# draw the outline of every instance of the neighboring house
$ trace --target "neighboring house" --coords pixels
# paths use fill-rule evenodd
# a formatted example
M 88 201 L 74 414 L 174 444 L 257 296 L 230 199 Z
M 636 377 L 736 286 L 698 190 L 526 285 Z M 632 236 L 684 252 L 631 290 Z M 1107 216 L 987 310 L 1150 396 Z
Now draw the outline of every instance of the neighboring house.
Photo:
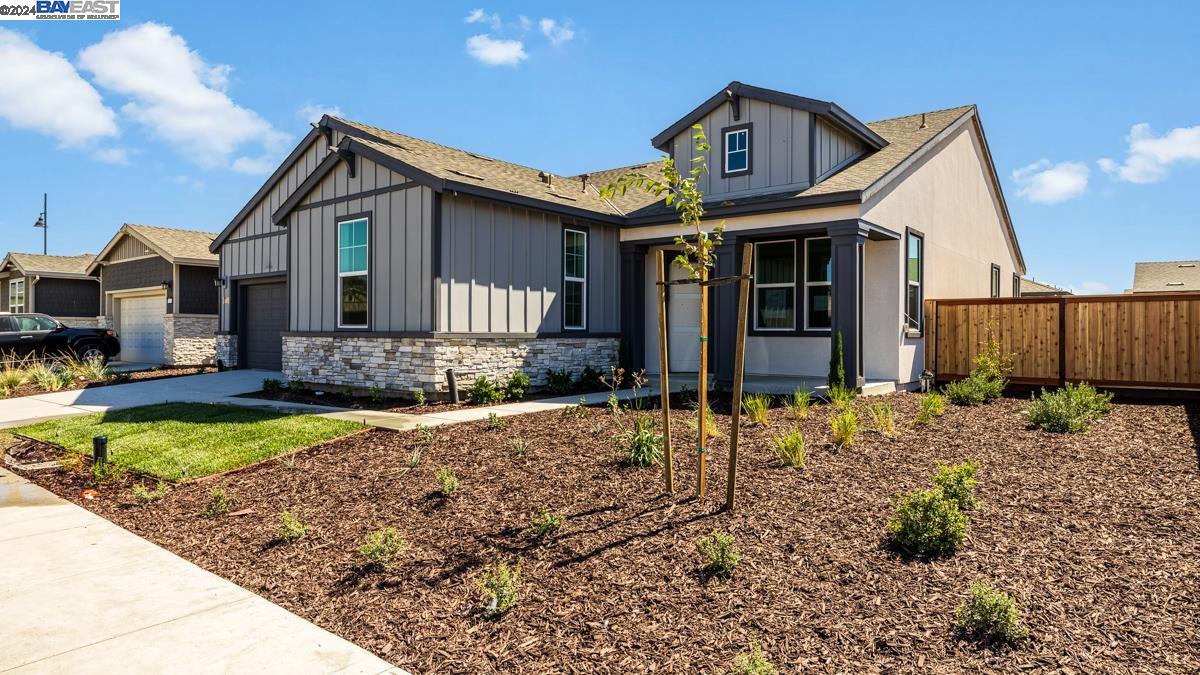
M 125 223 L 94 259 L 87 272 L 99 275 L 102 295 L 101 320 L 104 326 L 113 328 L 121 343 L 121 361 L 174 365 L 212 364 L 215 359 L 215 331 L 217 327 L 219 294 L 216 286 L 218 258 L 207 249 L 216 235 L 210 233 Z
M 1072 295 L 1071 291 L 1063 289 L 1026 278 L 1019 278 L 1019 291 L 1018 295 L 1022 297 L 1037 297 L 1060 296 Z
M 1153 262 L 1136 262 L 1133 288 L 1128 291 L 1134 293 L 1159 292 L 1200 291 L 1200 261 Z
M 222 310 L 218 357 L 229 365 L 281 367 L 286 377 L 333 385 L 444 392 L 444 369 L 454 367 L 461 376 L 499 376 L 520 368 L 541 383 L 547 368 L 605 367 L 618 361 L 659 373 L 654 256 L 682 233 L 675 211 L 639 191 L 604 200 L 600 190 L 627 170 L 658 173 L 658 162 L 564 177 L 330 116 L 323 118 L 214 241 L 211 250 L 221 255 Z M 852 380 L 908 385 L 917 381 L 923 362 L 923 299 L 1012 295 L 1024 265 L 975 106 L 965 106 L 864 124 L 836 105 L 733 82 L 657 136 L 651 144 L 688 170 L 693 124 L 703 124 L 712 146 L 700 187 L 707 195 L 708 227 L 725 221 L 725 242 L 717 249 L 717 275 L 736 274 L 743 243 L 753 243 L 756 260 L 746 364 L 749 375 L 825 378 L 833 333 L 844 335 L 846 372 Z M 696 286 L 671 286 L 668 328 L 672 372 L 697 370 Z M 737 286 L 726 284 L 713 290 L 711 351 L 718 380 L 731 379 Z
M 85 327 L 96 327 L 100 306 L 99 279 L 87 272 L 94 255 L 63 256 L 20 253 L 9 253 L 0 264 L 0 311 L 13 313 L 32 312 L 47 314 L 70 326 Z

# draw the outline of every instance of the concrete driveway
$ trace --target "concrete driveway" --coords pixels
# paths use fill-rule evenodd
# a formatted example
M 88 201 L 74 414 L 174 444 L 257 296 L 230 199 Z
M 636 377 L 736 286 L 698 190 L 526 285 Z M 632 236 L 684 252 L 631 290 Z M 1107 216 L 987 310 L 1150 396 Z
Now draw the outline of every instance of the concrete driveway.
M 230 371 L 178 377 L 77 390 L 50 393 L 0 400 L 0 428 L 10 428 L 49 419 L 169 402 L 227 402 L 222 399 L 260 390 L 263 378 L 283 379 L 279 372 L 251 370 Z

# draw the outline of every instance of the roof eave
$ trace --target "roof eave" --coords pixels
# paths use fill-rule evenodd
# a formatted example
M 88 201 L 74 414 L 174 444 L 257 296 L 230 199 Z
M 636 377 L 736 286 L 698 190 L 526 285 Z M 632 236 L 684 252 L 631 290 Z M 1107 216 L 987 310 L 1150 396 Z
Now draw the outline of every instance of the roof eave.
M 823 208 L 859 204 L 863 202 L 863 193 L 857 189 L 818 195 L 789 197 L 728 206 L 705 207 L 705 219 L 776 212 L 801 209 Z M 649 216 L 632 215 L 624 219 L 624 225 L 631 227 L 639 227 L 670 223 L 679 220 L 673 212 Z

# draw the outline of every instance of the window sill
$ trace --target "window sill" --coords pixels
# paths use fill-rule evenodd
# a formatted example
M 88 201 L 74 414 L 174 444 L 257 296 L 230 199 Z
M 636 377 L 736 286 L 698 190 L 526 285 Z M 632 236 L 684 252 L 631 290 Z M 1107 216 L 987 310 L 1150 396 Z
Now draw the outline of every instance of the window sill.
M 924 336 L 923 331 L 906 330 L 905 337 L 909 339 L 922 339 Z

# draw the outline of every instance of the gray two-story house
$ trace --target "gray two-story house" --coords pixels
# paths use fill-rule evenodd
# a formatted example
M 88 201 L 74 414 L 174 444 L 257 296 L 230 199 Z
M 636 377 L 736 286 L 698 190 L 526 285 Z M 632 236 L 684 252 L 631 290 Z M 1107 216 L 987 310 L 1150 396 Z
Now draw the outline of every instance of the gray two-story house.
M 220 325 L 217 357 L 228 366 L 281 368 L 287 378 L 332 385 L 441 392 L 447 367 L 467 376 L 501 376 L 519 368 L 541 383 L 548 368 L 604 367 L 618 362 L 660 373 L 655 300 L 657 251 L 673 251 L 680 229 L 675 212 L 655 198 L 632 191 L 607 200 L 601 190 L 623 172 L 659 173 L 658 162 L 564 177 L 328 115 L 321 120 L 211 244 L 220 259 Z M 923 357 L 922 299 L 1012 294 L 1005 280 L 1024 273 L 1024 264 L 978 115 L 973 105 L 866 123 L 831 103 L 733 82 L 655 136 L 651 145 L 686 167 L 692 155 L 691 126 L 702 124 L 712 146 L 700 188 L 706 193 L 707 225 L 726 224 L 725 242 L 718 250 L 717 275 L 735 273 L 745 243 L 753 243 L 754 273 L 746 364 L 750 377 L 824 378 L 833 334 L 843 334 L 846 372 L 861 385 L 905 386 L 917 381 Z M 671 286 L 667 330 L 672 371 L 695 372 L 698 360 L 696 288 Z M 734 285 L 714 291 L 710 348 L 718 378 L 730 378 L 737 302 Z

